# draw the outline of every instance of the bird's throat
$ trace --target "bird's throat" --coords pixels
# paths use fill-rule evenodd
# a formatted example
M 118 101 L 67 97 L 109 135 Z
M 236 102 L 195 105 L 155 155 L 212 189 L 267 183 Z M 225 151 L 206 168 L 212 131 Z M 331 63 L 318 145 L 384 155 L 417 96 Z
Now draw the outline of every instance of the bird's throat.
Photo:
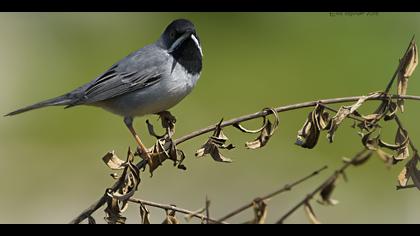
M 202 69 L 202 59 L 201 48 L 199 48 L 195 42 L 190 38 L 188 38 L 177 48 L 172 52 L 172 54 L 175 60 L 187 70 L 187 72 L 191 73 L 191 74 L 195 75 L 200 73 Z

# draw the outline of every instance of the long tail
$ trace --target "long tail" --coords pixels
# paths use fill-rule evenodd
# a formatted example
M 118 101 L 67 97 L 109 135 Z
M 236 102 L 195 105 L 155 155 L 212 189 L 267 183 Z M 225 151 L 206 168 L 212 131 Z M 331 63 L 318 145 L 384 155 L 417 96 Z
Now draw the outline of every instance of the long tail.
M 32 110 L 50 106 L 69 105 L 70 105 L 73 103 L 74 99 L 71 98 L 70 94 L 66 94 L 64 95 L 46 100 L 14 111 L 7 114 L 4 116 L 11 116 L 15 115 Z

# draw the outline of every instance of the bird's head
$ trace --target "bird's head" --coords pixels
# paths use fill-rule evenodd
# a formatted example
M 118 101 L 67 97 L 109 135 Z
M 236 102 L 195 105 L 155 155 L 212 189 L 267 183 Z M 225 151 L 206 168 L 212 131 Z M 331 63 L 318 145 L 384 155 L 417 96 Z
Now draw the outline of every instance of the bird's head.
M 168 25 L 163 33 L 160 38 L 161 46 L 165 49 L 171 54 L 182 54 L 186 56 L 196 54 L 200 54 L 200 59 L 203 55 L 200 40 L 195 29 L 194 25 L 191 21 L 184 19 L 177 19 L 172 22 Z

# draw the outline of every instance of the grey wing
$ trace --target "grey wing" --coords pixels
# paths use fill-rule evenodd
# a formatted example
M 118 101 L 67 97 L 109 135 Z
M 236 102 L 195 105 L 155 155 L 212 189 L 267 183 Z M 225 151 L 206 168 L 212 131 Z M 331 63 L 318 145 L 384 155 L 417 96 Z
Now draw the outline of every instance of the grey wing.
M 89 104 L 105 100 L 141 89 L 143 89 L 159 82 L 162 78 L 165 72 L 166 64 L 169 60 L 169 56 L 163 52 L 163 50 L 152 46 L 148 46 L 128 56 L 119 62 L 115 64 L 103 74 L 93 81 L 87 86 L 85 87 L 83 99 L 78 104 Z

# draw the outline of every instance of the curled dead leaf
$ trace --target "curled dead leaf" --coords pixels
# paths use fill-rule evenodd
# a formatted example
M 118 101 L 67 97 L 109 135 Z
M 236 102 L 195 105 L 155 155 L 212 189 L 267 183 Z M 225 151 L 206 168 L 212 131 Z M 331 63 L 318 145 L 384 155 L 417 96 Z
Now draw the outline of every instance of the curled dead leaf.
M 298 132 L 297 139 L 295 144 L 305 148 L 311 149 L 315 147 L 318 142 L 321 131 L 327 129 L 330 123 L 329 114 L 323 110 L 326 109 L 322 105 L 318 104 L 313 111 L 309 113 L 308 117 L 303 126 Z
M 334 177 L 336 178 L 331 178 L 321 191 L 320 194 L 321 198 L 318 202 L 323 205 L 329 205 L 333 206 L 338 204 L 338 201 L 331 198 L 336 186 L 336 183 L 338 176 Z
M 160 166 L 161 166 L 164 161 L 168 160 L 168 159 L 173 161 L 174 165 L 178 167 L 178 169 L 182 169 L 185 170 L 186 168 L 182 163 L 185 158 L 185 155 L 183 151 L 177 148 L 173 141 L 171 137 L 165 135 L 165 137 L 157 140 L 155 143 L 155 145 L 151 148 L 150 155 L 152 159 L 152 164 L 149 163 L 149 169 L 152 176 L 153 176 L 153 172 Z
M 398 176 L 398 182 L 400 187 L 406 187 L 408 183 L 410 177 L 408 171 L 407 167 L 404 167 L 403 169 Z
M 107 207 L 105 210 L 106 215 L 104 219 L 109 224 L 125 224 L 127 218 L 122 216 L 121 213 L 120 207 L 117 199 L 110 197 L 109 197 L 107 201 Z M 108 195 L 112 194 L 109 191 L 111 190 L 107 190 Z
M 180 224 L 180 223 L 176 217 L 175 216 L 176 212 L 174 211 L 166 211 L 166 217 L 162 223 L 163 224 Z
M 321 224 L 321 223 L 316 216 L 312 207 L 309 203 L 310 202 L 306 202 L 304 205 L 304 210 L 310 222 L 310 223 L 315 224 Z
M 88 216 L 88 224 L 96 224 L 96 223 L 95 219 L 91 216 Z
M 341 123 L 348 117 L 353 114 L 355 114 L 360 117 L 360 114 L 355 112 L 364 104 L 364 102 L 372 97 L 376 97 L 380 93 L 373 93 L 366 96 L 364 96 L 359 99 L 355 104 L 348 106 L 343 106 L 339 109 L 337 113 L 331 120 L 331 124 L 328 133 L 327 137 L 331 144 L 334 140 L 334 136 Z
M 387 167 L 390 168 L 393 164 L 394 166 L 394 159 L 393 155 L 390 154 L 386 152 L 381 149 L 377 149 L 376 152 L 376 153 L 380 159 L 384 162 Z
M 409 138 L 408 133 L 406 130 L 399 128 L 397 131 L 395 139 L 395 142 L 398 147 L 396 150 L 397 154 L 394 157 L 395 161 L 400 161 L 404 160 L 408 158 L 410 154 L 409 149 Z
M 413 39 L 407 53 L 405 55 L 401 60 L 402 65 L 399 72 L 398 73 L 398 78 L 397 91 L 398 95 L 402 96 L 407 94 L 408 82 L 408 80 L 412 75 L 416 68 L 418 64 L 418 53 L 417 46 L 414 40 Z M 402 99 L 398 99 L 397 103 L 401 111 L 404 112 L 404 100 Z
M 379 135 L 373 138 L 371 138 L 372 134 L 377 130 L 372 130 L 371 132 L 362 135 L 362 142 L 365 147 L 369 150 L 371 150 L 375 151 L 379 149 Z
M 222 119 L 216 127 L 216 128 L 213 134 L 208 140 L 200 149 L 196 151 L 195 156 L 198 157 L 202 157 L 208 154 L 216 161 L 221 162 L 225 162 L 229 163 L 233 161 L 232 160 L 223 156 L 220 152 L 219 148 L 222 149 L 227 149 L 229 150 L 234 148 L 233 144 L 227 145 L 225 144 L 228 140 L 227 136 L 223 133 L 221 126 L 223 119 Z
M 118 158 L 118 157 L 115 153 L 115 151 L 110 151 L 112 152 L 108 152 L 102 159 L 107 166 L 113 170 L 119 170 L 124 169 L 124 161 Z
M 259 198 L 258 198 L 253 201 L 254 217 L 254 219 L 250 221 L 246 222 L 246 224 L 264 224 L 267 216 L 268 211 L 267 204 L 263 199 Z
M 256 139 L 252 141 L 246 142 L 245 146 L 249 149 L 257 149 L 265 146 L 276 130 L 277 129 L 280 122 L 280 119 L 278 115 L 277 111 L 271 108 L 266 108 L 262 110 L 267 112 L 267 116 L 263 116 L 263 123 L 262 127 L 256 130 L 250 130 L 245 128 L 238 123 L 233 125 L 236 128 L 246 133 L 260 133 L 260 134 Z M 266 117 L 271 114 L 274 115 L 275 119 L 274 123 L 273 123 Z
M 373 151 L 369 150 L 364 150 L 356 155 L 353 159 L 343 158 L 344 162 L 349 163 L 350 163 L 354 166 L 359 166 L 365 164 L 370 158 L 373 154 Z
M 140 209 L 141 223 L 144 224 L 150 224 L 150 213 L 148 209 L 144 205 L 140 203 Z
M 408 162 L 406 167 L 408 170 L 409 175 L 411 179 L 412 179 L 415 186 L 420 190 L 420 172 L 417 167 L 417 166 L 419 162 L 419 158 L 418 153 L 415 153 L 414 157 Z

